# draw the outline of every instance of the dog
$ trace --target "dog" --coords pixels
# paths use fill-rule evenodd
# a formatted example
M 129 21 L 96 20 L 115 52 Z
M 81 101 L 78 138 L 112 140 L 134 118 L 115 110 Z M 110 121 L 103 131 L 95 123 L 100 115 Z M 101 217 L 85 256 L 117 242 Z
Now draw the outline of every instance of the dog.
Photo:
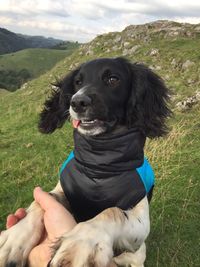
M 51 97 L 46 100 L 43 110 L 40 115 L 39 128 L 42 133 L 51 133 L 62 126 L 70 116 L 74 129 L 74 136 L 75 148 L 61 167 L 60 180 L 51 194 L 71 211 L 78 223 L 72 231 L 64 235 L 58 242 L 52 259 L 48 266 L 55 267 L 55 266 L 66 267 L 97 266 L 106 267 L 113 257 L 117 265 L 137 267 L 143 267 L 146 256 L 145 241 L 150 231 L 149 206 L 154 184 L 153 171 L 143 153 L 146 137 L 153 138 L 164 136 L 168 131 L 166 120 L 171 114 L 168 104 L 169 98 L 169 91 L 160 77 L 143 64 L 132 63 L 125 59 L 120 58 L 101 58 L 84 63 L 57 83 Z M 0 237 L 0 267 L 24 267 L 30 250 L 39 242 L 44 228 L 42 221 L 43 217 L 43 212 L 37 203 L 33 202 L 27 210 L 27 216 L 14 226 L 2 233 Z

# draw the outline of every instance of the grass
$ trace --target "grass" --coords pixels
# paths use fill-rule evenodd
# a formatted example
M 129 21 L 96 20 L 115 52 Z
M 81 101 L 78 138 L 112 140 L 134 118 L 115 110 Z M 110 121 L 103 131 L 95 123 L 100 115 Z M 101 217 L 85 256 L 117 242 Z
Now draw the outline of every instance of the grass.
M 147 242 L 147 256 L 146 267 L 198 267 L 200 262 L 199 246 L 200 242 L 200 235 L 199 228 L 200 214 L 199 195 L 200 185 L 199 181 L 200 173 L 199 163 L 200 155 L 200 104 L 187 112 L 183 113 L 175 111 L 174 116 L 169 122 L 171 130 L 167 137 L 154 140 L 148 140 L 145 151 L 154 169 L 156 176 L 156 185 L 151 205 L 151 232 Z M 35 185 L 40 185 L 46 190 L 52 189 L 57 182 L 59 168 L 73 146 L 71 125 L 67 122 L 64 127 L 51 135 L 43 135 L 38 132 L 37 128 L 38 114 L 50 89 L 49 83 L 54 81 L 56 77 L 62 77 L 73 63 L 81 62 L 93 58 L 85 55 L 79 56 L 78 51 L 58 63 L 54 69 L 42 76 L 28 83 L 27 88 L 13 93 L 2 92 L 0 96 L 0 144 L 1 152 L 0 156 L 1 164 L 0 205 L 0 229 L 4 228 L 6 215 L 21 206 L 26 207 L 32 200 L 32 191 Z M 197 70 L 200 66 L 197 59 L 196 49 L 199 44 L 198 40 L 189 40 L 166 41 L 159 40 L 159 43 L 144 44 L 131 59 L 146 62 L 150 65 L 157 64 L 163 68 L 158 72 L 164 77 L 167 73 L 171 79 L 166 83 L 173 89 L 178 99 L 192 95 L 198 87 L 199 75 Z M 171 61 L 175 57 L 183 61 L 188 59 L 196 61 L 196 65 L 185 73 L 175 68 L 172 72 Z M 147 52 L 158 45 L 161 57 L 156 58 L 150 57 Z M 186 85 L 187 78 L 196 75 L 197 81 L 192 88 Z M 108 54 L 101 54 L 100 56 L 120 55 L 119 51 Z M 96 53 L 93 57 L 100 55 Z M 185 56 L 181 57 L 182 52 Z M 192 46 L 194 50 L 192 55 Z
M 18 89 L 24 83 L 43 74 L 54 67 L 57 62 L 71 54 L 76 48 L 76 47 L 65 50 L 47 49 L 37 48 L 25 49 L 17 52 L 8 54 L 0 55 L 0 75 L 3 75 L 0 78 L 0 84 L 6 89 L 10 91 L 14 91 Z
M 151 206 L 151 233 L 147 243 L 149 259 L 146 266 L 180 266 L 184 267 L 191 266 L 199 266 L 200 259 L 199 250 L 200 235 L 198 231 L 198 227 L 200 218 L 199 209 L 199 194 L 200 184 L 199 180 L 200 172 L 199 166 L 200 150 L 200 127 L 198 119 L 200 115 L 200 109 L 199 107 L 194 111 L 198 117 L 193 116 L 193 112 L 186 114 L 184 120 L 178 113 L 176 117 L 177 121 L 173 125 L 172 131 L 167 138 L 161 140 L 149 142 L 147 146 L 147 154 L 153 164 L 157 179 L 154 197 Z
M 0 55 L 0 70 L 6 70 L 4 69 L 12 70 L 16 70 L 27 69 L 34 76 L 32 77 L 36 77 L 41 74 L 48 70 L 52 69 L 53 66 L 60 60 L 69 55 L 68 51 L 64 50 L 46 49 L 34 48 L 30 48 L 32 49 L 26 49 L 13 53 L 2 55 Z

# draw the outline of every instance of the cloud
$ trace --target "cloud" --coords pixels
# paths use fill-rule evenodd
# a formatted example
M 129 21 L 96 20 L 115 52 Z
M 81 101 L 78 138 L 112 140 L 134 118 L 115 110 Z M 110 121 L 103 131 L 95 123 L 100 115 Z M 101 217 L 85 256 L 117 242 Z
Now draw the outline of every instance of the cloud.
M 120 14 L 121 15 L 129 14 L 136 15 L 138 14 L 156 16 L 167 16 L 172 17 L 176 16 L 185 17 L 189 17 L 194 16 L 199 17 L 200 11 L 200 2 L 194 0 L 190 1 L 182 0 L 170 0 L 166 1 L 154 0 L 108 0 L 110 1 L 88 0 L 83 1 L 77 0 L 71 0 L 71 10 L 84 17 L 88 19 L 92 19 L 96 20 L 106 18 L 104 17 L 109 16 L 114 17 Z
M 69 1 L 62 1 L 42 0 L 43 1 L 35 0 L 25 0 L 27 1 L 21 0 L 1 0 L 0 5 L 1 6 L 0 11 L 1 13 L 6 12 L 10 14 L 17 15 L 45 15 L 45 14 L 51 16 L 51 15 L 62 16 L 69 16 L 68 11 L 67 13 L 67 8 L 66 3 Z
M 131 24 L 141 24 L 155 20 L 162 19 L 200 23 L 200 2 L 196 0 L 146 0 L 83 0 L 25 0 L 0 0 L 0 16 L 1 26 L 14 31 L 33 35 L 37 34 L 47 36 L 51 36 L 64 39 L 77 40 L 82 42 L 91 40 L 98 34 L 110 31 L 119 31 Z

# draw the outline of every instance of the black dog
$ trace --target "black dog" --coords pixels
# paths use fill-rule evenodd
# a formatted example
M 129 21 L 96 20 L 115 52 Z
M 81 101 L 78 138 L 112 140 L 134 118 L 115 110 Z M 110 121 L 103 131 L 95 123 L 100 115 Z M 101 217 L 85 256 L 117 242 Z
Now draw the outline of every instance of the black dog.
M 57 89 L 53 92 L 52 97 L 45 102 L 45 106 L 40 118 L 39 129 L 44 133 L 52 133 L 56 128 L 60 128 L 70 116 L 74 127 L 75 148 L 61 168 L 61 180 L 52 192 L 64 203 L 68 200 L 72 212 L 79 224 L 68 234 L 63 236 L 52 260 L 49 266 L 71 266 L 75 267 L 86 266 L 97 266 L 106 267 L 114 255 L 112 250 L 120 256 L 114 258 L 115 262 L 120 265 L 132 264 L 133 266 L 142 267 L 146 257 L 145 240 L 150 230 L 148 198 L 150 200 L 153 187 L 153 172 L 148 162 L 144 157 L 143 150 L 146 137 L 155 138 L 167 133 L 165 120 L 172 113 L 168 107 L 169 93 L 161 78 L 154 73 L 148 68 L 141 64 L 133 64 L 122 58 L 102 58 L 85 63 L 65 77 L 61 82 L 57 83 Z M 39 241 L 43 228 L 41 220 L 43 213 L 34 202 L 30 208 L 32 212 L 28 213 L 24 220 L 8 230 L 0 238 L 2 245 L 0 253 L 0 267 L 4 267 L 7 262 L 15 263 L 22 267 L 30 250 Z M 23 226 L 23 236 L 19 234 Z M 5 240 L 17 240 L 13 242 L 5 242 Z M 32 240 L 28 241 L 31 232 Z M 19 252 L 18 247 L 22 248 Z
M 103 58 L 88 62 L 83 64 L 60 82 L 56 85 L 59 89 L 55 91 L 51 99 L 45 103 L 45 108 L 41 115 L 41 120 L 39 126 L 40 130 L 45 133 L 51 133 L 57 128 L 61 127 L 69 116 L 68 112 L 71 103 L 71 111 L 73 119 L 80 120 L 79 130 L 88 135 L 96 135 L 112 131 L 118 126 L 124 126 L 128 128 L 137 127 L 143 132 L 146 137 L 154 138 L 164 135 L 167 131 L 165 120 L 171 113 L 167 105 L 169 98 L 169 92 L 160 77 L 154 73 L 148 68 L 140 64 L 132 64 L 123 58 Z

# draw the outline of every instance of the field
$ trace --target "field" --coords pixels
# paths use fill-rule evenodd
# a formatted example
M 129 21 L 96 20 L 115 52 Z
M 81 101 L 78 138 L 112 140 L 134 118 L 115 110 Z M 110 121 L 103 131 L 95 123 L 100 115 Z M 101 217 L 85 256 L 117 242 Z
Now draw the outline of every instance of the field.
M 199 40 L 162 41 L 158 44 L 160 56 L 155 58 L 146 55 L 148 51 L 156 46 L 156 42 L 142 46 L 134 56 L 135 61 L 144 61 L 149 65 L 159 64 L 162 68 L 157 71 L 162 77 L 170 76 L 166 80 L 167 84 L 173 91 L 175 96 L 171 106 L 175 115 L 168 121 L 171 131 L 167 137 L 154 140 L 148 140 L 145 151 L 155 171 L 156 177 L 156 185 L 151 205 L 151 233 L 147 242 L 147 256 L 146 267 L 200 267 L 200 233 L 199 229 L 200 213 L 199 193 L 200 189 L 200 107 L 199 103 L 185 112 L 181 112 L 176 109 L 176 102 L 194 94 L 199 87 L 199 74 L 200 66 L 198 62 L 199 57 L 195 47 L 199 44 Z M 38 132 L 37 127 L 38 116 L 43 102 L 50 90 L 50 84 L 57 77 L 63 76 L 72 64 L 90 59 L 97 56 L 104 56 L 97 52 L 92 56 L 79 56 L 80 50 L 58 63 L 54 69 L 42 76 L 28 83 L 27 88 L 13 93 L 3 92 L 0 96 L 0 132 L 1 152 L 0 156 L 1 164 L 0 209 L 0 228 L 4 228 L 6 215 L 20 207 L 25 207 L 32 201 L 32 189 L 39 184 L 45 190 L 50 190 L 57 182 L 59 169 L 69 152 L 73 148 L 72 131 L 71 125 L 68 121 L 63 128 L 50 135 L 43 135 Z M 187 58 L 194 61 L 195 65 L 185 72 L 178 69 L 172 69 L 171 62 L 176 56 L 182 64 Z M 189 86 L 187 82 L 190 77 L 197 80 L 193 86 Z M 107 56 L 118 55 L 118 51 L 114 53 L 103 53 Z
M 63 50 L 35 48 L 27 49 L 13 53 L 8 54 L 0 55 L 0 87 L 4 87 L 10 91 L 14 91 L 20 87 L 20 85 L 27 81 L 37 77 L 49 70 L 53 68 L 58 61 L 71 54 L 74 49 L 72 48 L 67 50 Z

